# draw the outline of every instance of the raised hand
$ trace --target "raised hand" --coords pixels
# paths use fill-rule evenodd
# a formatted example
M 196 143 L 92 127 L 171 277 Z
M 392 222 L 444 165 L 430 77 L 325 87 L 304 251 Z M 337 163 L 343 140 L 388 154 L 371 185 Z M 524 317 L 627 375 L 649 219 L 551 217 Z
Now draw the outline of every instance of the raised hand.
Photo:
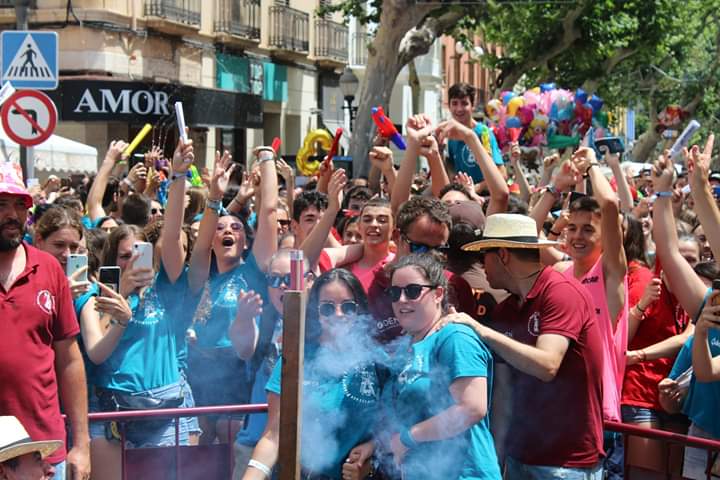
M 331 176 L 328 186 L 328 211 L 338 212 L 342 204 L 344 196 L 344 188 L 347 182 L 347 178 L 344 169 L 338 169 Z
M 228 187 L 230 177 L 236 166 L 232 161 L 232 157 L 227 150 L 221 156 L 220 152 L 216 150 L 215 160 L 215 164 L 210 184 L 210 189 L 208 198 L 211 200 L 221 200 Z
M 70 286 L 70 288 L 73 299 L 77 299 L 88 291 L 91 285 L 90 281 L 83 281 L 79 280 L 87 273 L 88 267 L 84 266 L 73 273 L 68 279 Z
M 425 138 L 432 134 L 432 122 L 429 116 L 425 114 L 415 115 L 408 118 L 406 125 L 407 138 L 408 144 L 411 144 L 418 148 Z
M 689 152 L 685 148 L 684 151 L 686 165 L 690 178 L 690 182 L 694 188 L 702 188 L 708 181 L 711 160 L 714 143 L 714 134 L 710 134 L 706 141 L 705 147 L 701 153 L 698 145 L 694 145 Z
M 543 158 L 543 166 L 545 170 L 552 169 L 554 169 L 558 164 L 560 160 L 560 158 L 559 154 L 555 153 L 551 155 Z
M 122 273 L 120 281 L 119 294 L 126 298 L 132 293 L 144 287 L 149 286 L 152 282 L 154 277 L 154 273 L 152 269 L 142 268 L 135 268 L 134 265 L 136 261 L 139 257 L 139 253 L 134 253 L 126 268 Z
M 295 176 L 295 173 L 292 167 L 287 164 L 284 159 L 278 158 L 276 161 L 276 166 L 277 170 L 281 177 L 287 181 Z
M 181 137 L 178 141 L 176 148 L 173 154 L 172 163 L 173 173 L 180 174 L 187 172 L 194 160 L 194 152 L 193 141 L 189 139 L 187 143 L 184 143 Z M 217 163 L 217 156 L 216 161 Z
M 667 149 L 653 165 L 651 176 L 653 187 L 655 192 L 664 192 L 671 191 L 675 178 L 676 173 L 672 162 L 669 156 L 669 152 Z
M 261 314 L 263 310 L 262 308 L 263 302 L 261 297 L 252 290 L 246 292 L 241 290 L 238 294 L 237 299 L 236 320 L 239 321 L 253 319 Z
M 122 160 L 125 160 L 123 153 L 129 144 L 122 140 L 113 140 L 110 144 L 107 152 L 106 153 L 104 161 L 109 162 L 114 165 Z
M 388 171 L 394 167 L 393 162 L 393 154 L 391 149 L 385 146 L 373 146 L 369 153 L 369 157 L 371 164 L 377 168 L 382 172 Z
M 473 130 L 454 119 L 450 119 L 439 124 L 435 131 L 438 143 L 443 144 L 447 140 L 455 140 L 466 141 L 471 135 L 475 135 Z
M 144 192 L 144 188 L 147 178 L 148 169 L 143 163 L 139 162 L 140 163 L 135 164 L 128 173 L 127 180 L 132 184 L 136 191 Z
M 522 152 L 517 142 L 512 142 L 510 145 L 510 159 L 511 163 L 513 166 L 517 166 L 522 156 Z
M 583 176 L 588 174 L 590 167 L 597 164 L 595 152 L 592 148 L 586 147 L 581 147 L 573 153 L 571 160 L 575 166 L 578 171 L 582 173 Z
M 580 181 L 582 177 L 576 165 L 572 161 L 568 161 L 563 163 L 554 179 L 554 184 L 558 191 L 562 192 L 569 191 Z
M 101 295 L 95 298 L 95 310 L 102 314 L 106 314 L 117 320 L 126 326 L 132 317 L 132 311 L 128 303 L 124 297 L 107 286 L 101 283 L 97 283 L 101 291 Z

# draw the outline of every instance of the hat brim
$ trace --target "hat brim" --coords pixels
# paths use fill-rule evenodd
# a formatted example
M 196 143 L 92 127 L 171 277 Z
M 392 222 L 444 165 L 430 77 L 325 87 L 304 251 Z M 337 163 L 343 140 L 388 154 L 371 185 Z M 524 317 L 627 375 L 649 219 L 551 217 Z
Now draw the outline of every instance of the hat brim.
M 558 242 L 551 241 L 540 239 L 536 242 L 528 242 L 514 241 L 503 239 L 495 239 L 489 238 L 476 241 L 466 244 L 462 248 L 463 251 L 479 251 L 492 248 L 516 248 L 535 249 L 553 247 L 557 246 Z
M 4 449 L 0 449 L 0 464 L 10 459 L 25 455 L 30 453 L 39 452 L 43 459 L 50 455 L 62 446 L 64 442 L 57 440 L 52 440 L 48 441 L 31 441 L 11 446 Z

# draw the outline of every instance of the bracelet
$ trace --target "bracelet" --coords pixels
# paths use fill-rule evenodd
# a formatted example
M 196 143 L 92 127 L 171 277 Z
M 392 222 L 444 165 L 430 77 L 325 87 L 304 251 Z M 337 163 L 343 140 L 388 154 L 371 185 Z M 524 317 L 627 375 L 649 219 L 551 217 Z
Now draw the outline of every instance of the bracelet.
M 551 194 L 556 198 L 560 197 L 561 193 L 554 184 L 549 184 L 545 189 L 545 191 Z
M 670 191 L 661 191 L 659 192 L 655 192 L 656 197 L 661 198 L 667 198 L 672 197 L 672 194 L 674 194 Z
M 275 159 L 275 151 L 270 148 L 265 147 L 259 150 L 257 154 L 257 164 L 261 164 L 267 161 L 271 161 Z
M 419 444 L 412 436 L 410 429 L 405 429 L 400 432 L 399 437 L 400 442 L 407 448 L 410 449 L 416 448 Z
M 221 200 L 208 200 L 206 204 L 206 208 L 214 212 L 219 216 L 222 209 L 222 204 Z
M 248 462 L 248 467 L 252 467 L 261 471 L 266 477 L 266 478 L 270 478 L 272 474 L 272 469 L 268 466 L 256 460 L 252 459 Z
M 128 322 L 122 322 L 118 320 L 113 317 L 113 318 L 110 319 L 110 324 L 113 325 L 118 325 L 122 328 L 127 328 L 128 324 Z
M 127 176 L 122 181 L 121 183 L 123 183 L 127 185 L 131 190 L 134 190 L 134 187 L 132 183 Z
M 590 165 L 585 171 L 583 175 L 583 178 L 587 178 L 589 176 L 589 172 L 591 168 L 596 167 L 599 165 L 596 163 L 591 163 Z
M 646 309 L 647 309 L 647 305 L 645 308 L 640 308 L 640 302 L 638 302 L 635 306 L 635 307 L 639 312 L 644 314 Z
M 173 183 L 178 180 L 181 179 L 183 179 L 183 181 L 186 177 L 186 173 L 172 173 L 170 178 L 170 182 Z
M 638 350 L 638 352 L 641 356 L 641 362 L 645 362 L 647 359 L 647 355 L 643 348 L 642 350 Z
M 557 237 L 561 236 L 561 233 L 556 232 L 552 230 L 548 230 L 550 231 L 548 233 Z

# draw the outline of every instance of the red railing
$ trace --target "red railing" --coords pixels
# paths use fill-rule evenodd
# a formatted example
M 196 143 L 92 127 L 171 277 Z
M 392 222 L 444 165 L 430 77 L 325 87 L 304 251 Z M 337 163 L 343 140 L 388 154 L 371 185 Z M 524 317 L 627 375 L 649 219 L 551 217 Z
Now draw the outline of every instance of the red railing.
M 712 468 L 714 461 L 713 453 L 720 453 L 720 441 L 699 438 L 661 430 L 644 428 L 634 425 L 623 423 L 605 421 L 604 426 L 606 431 L 611 431 L 623 434 L 625 449 L 624 453 L 626 461 L 625 476 L 625 480 L 631 480 L 627 467 L 627 460 L 629 457 L 629 447 L 628 436 L 641 437 L 661 441 L 665 443 L 680 445 L 684 447 L 690 447 L 707 450 L 706 471 L 706 480 L 712 480 Z M 667 478 L 670 478 L 670 458 L 668 455 L 666 467 Z
M 192 417 L 204 415 L 225 415 L 262 413 L 267 412 L 267 404 L 252 404 L 248 405 L 236 405 L 137 411 L 95 413 L 89 414 L 89 422 L 111 421 L 117 422 L 155 418 L 173 418 Z M 711 469 L 714 460 L 713 453 L 720 453 L 720 441 L 704 439 L 661 430 L 644 428 L 634 425 L 616 422 L 605 422 L 604 427 L 606 431 L 611 431 L 623 434 L 625 441 L 625 459 L 629 457 L 629 444 L 627 440 L 629 436 L 646 438 L 673 444 L 707 450 L 706 476 L 708 480 L 712 479 Z M 190 449 L 203 449 L 199 446 L 179 447 L 179 422 L 175 422 L 175 444 L 174 449 L 175 479 L 182 479 L 181 456 L 181 448 Z M 121 428 L 122 476 L 123 480 L 127 480 L 127 455 L 123 430 Z M 230 422 L 228 422 L 228 436 L 230 440 L 227 446 L 228 463 L 230 474 L 233 458 L 233 440 L 230 434 Z M 626 464 L 625 480 L 631 480 Z M 203 457 L 204 461 L 211 459 Z M 159 449 L 145 449 L 155 451 Z M 157 452 L 152 454 L 157 457 Z
M 153 418 L 170 418 L 175 419 L 205 415 L 225 415 L 262 413 L 267 412 L 267 404 L 252 404 L 248 405 L 236 405 L 205 407 L 184 408 L 115 412 L 92 413 L 88 415 L 90 422 L 110 421 L 119 422 L 135 420 L 147 420 Z M 174 462 L 175 466 L 175 479 L 181 480 L 182 476 L 182 462 L 181 453 L 182 449 L 189 449 L 202 450 L 201 446 L 187 446 L 181 447 L 179 443 L 180 433 L 180 423 L 176 420 L 175 427 Z M 128 470 L 127 466 L 128 458 L 125 446 L 125 438 L 124 429 L 120 429 L 121 441 L 121 457 L 122 467 L 121 474 L 123 480 L 128 480 Z M 229 441 L 227 446 L 228 462 L 228 469 L 232 474 L 233 450 L 234 439 L 230 435 L 231 422 L 228 422 L 228 435 Z M 153 458 L 157 461 L 163 461 L 158 454 L 158 449 L 144 449 L 155 451 L 145 459 Z M 208 453 L 209 449 L 216 446 L 208 446 L 203 453 Z M 211 478 L 207 476 L 203 478 Z

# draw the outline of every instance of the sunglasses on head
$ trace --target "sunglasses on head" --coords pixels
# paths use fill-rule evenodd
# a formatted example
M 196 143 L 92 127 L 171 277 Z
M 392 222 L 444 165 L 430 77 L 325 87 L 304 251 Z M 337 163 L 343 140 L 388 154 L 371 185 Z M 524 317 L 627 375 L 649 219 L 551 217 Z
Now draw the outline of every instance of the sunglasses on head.
M 407 300 L 416 300 L 420 297 L 422 293 L 424 288 L 433 289 L 437 287 L 433 285 L 409 284 L 403 287 L 397 286 L 393 286 L 387 289 L 392 302 L 396 302 L 400 301 L 403 291 Z
M 442 253 L 448 250 L 448 245 L 430 246 L 422 243 L 411 241 L 407 236 L 403 235 L 402 236 L 403 241 L 407 244 L 409 248 L 411 253 L 426 253 L 432 250 L 438 251 Z
M 291 283 L 291 274 L 282 275 L 274 274 L 270 274 L 266 276 L 269 287 L 275 288 L 279 288 L 281 285 L 285 285 L 287 288 Z M 314 273 L 309 271 L 304 274 L 305 279 L 312 280 L 314 279 Z
M 238 222 L 233 222 L 229 224 L 229 226 L 232 230 L 236 232 L 243 231 L 244 229 L 242 223 Z M 228 225 L 223 223 L 218 223 L 216 227 L 217 231 L 222 231 L 226 229 Z
M 331 302 L 321 302 L 318 307 L 318 311 L 320 315 L 325 317 L 329 317 L 335 314 L 337 309 L 335 303 Z M 348 316 L 356 314 L 358 311 L 359 307 L 357 303 L 350 300 L 348 300 L 341 303 L 340 307 L 342 314 Z

